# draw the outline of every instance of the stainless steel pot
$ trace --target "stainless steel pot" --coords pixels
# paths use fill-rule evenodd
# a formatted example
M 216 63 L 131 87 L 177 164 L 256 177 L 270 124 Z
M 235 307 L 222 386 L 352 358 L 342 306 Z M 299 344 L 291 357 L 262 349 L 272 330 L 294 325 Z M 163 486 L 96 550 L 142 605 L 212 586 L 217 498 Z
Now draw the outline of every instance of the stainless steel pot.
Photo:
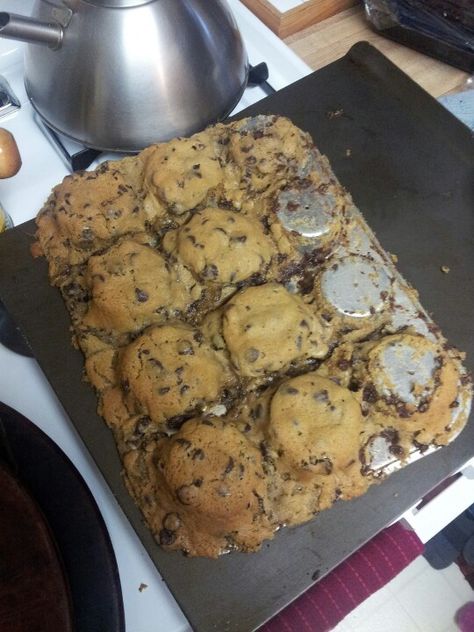
M 49 126 L 90 147 L 123 151 L 136 151 L 154 142 L 192 133 L 227 115 L 239 100 L 247 81 L 248 61 L 239 31 L 225 0 L 35 0 L 32 19 L 0 11 L 0 35 L 29 42 L 25 57 L 25 87 L 34 107 Z

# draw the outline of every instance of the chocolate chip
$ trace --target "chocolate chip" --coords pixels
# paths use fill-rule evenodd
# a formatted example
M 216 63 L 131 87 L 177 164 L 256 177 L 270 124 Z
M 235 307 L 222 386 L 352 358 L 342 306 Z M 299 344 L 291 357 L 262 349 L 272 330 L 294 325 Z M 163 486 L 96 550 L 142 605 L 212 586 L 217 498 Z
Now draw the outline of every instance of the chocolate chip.
M 184 438 L 178 438 L 174 441 L 178 444 L 186 448 L 190 447 L 192 445 L 190 441 Z
M 199 331 L 196 331 L 193 335 L 194 340 L 200 344 L 203 342 L 204 338 L 203 334 Z
M 170 529 L 163 528 L 159 533 L 159 542 L 161 545 L 168 546 L 172 544 L 173 544 L 176 539 L 176 534 L 172 531 L 168 530 Z
M 139 419 L 135 427 L 135 434 L 136 432 L 139 436 L 140 435 L 144 434 L 149 427 L 151 423 L 151 421 L 150 417 L 144 416 Z
M 365 386 L 363 390 L 362 397 L 363 401 L 370 403 L 376 403 L 378 400 L 378 394 L 376 389 L 374 385 L 370 383 Z
M 286 391 L 287 394 L 296 395 L 299 393 L 298 389 L 297 389 L 293 387 L 288 387 L 287 386 Z
M 207 264 L 204 268 L 202 272 L 203 279 L 214 280 L 218 277 L 219 272 L 217 266 L 214 264 Z
M 170 387 L 162 387 L 158 389 L 158 393 L 159 395 L 163 395 L 167 394 L 170 390 Z
M 188 505 L 192 504 L 196 497 L 196 493 L 194 485 L 183 485 L 176 490 L 176 494 L 179 501 L 184 505 Z
M 426 400 L 422 400 L 419 404 L 417 408 L 418 412 L 423 413 L 427 411 L 429 407 L 429 402 Z
M 166 424 L 169 429 L 172 430 L 176 430 L 180 429 L 184 422 L 188 419 L 189 419 L 190 415 L 177 415 L 167 420 Z
M 295 344 L 298 351 L 301 351 L 302 347 L 302 336 L 300 335 L 298 335 L 295 341 Z
M 395 456 L 400 457 L 404 456 L 404 449 L 399 445 L 394 444 L 396 445 L 390 445 L 389 448 L 389 452 Z
M 204 460 L 205 456 L 205 454 L 203 450 L 198 448 L 193 451 L 191 456 L 192 460 Z
M 228 462 L 224 471 L 224 474 L 228 474 L 233 470 L 234 466 L 235 463 L 233 458 L 231 457 L 230 456 Z
M 191 342 L 187 340 L 180 340 L 177 345 L 178 353 L 180 355 L 194 355 L 194 350 Z
M 252 347 L 245 352 L 245 358 L 248 362 L 252 363 L 256 361 L 259 357 L 260 356 L 260 352 L 256 349 Z
M 147 292 L 139 288 L 135 288 L 135 294 L 138 301 L 139 302 L 143 303 L 148 301 L 149 297 Z
M 337 362 L 337 366 L 340 370 L 344 371 L 349 369 L 351 365 L 351 363 L 348 359 L 342 358 Z
M 152 357 L 147 359 L 147 362 L 152 366 L 162 371 L 164 368 L 161 362 L 155 358 Z M 150 351 L 145 349 L 141 352 L 146 355 L 150 352 Z
M 315 392 L 313 395 L 313 399 L 317 400 L 315 401 L 325 402 L 329 401 L 329 397 L 327 389 L 323 389 L 323 390 Z
M 258 403 L 255 407 L 250 410 L 250 415 L 252 419 L 256 420 L 260 418 L 263 411 L 263 407 L 261 403 Z M 250 430 L 250 425 L 249 428 Z

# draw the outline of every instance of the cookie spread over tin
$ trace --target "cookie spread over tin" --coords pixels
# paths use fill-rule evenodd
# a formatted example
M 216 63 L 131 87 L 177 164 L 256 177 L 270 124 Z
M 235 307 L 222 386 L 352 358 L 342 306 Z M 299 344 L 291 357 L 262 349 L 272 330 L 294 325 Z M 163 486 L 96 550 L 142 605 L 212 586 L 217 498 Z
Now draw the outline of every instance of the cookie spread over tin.
M 472 389 L 459 352 L 451 348 L 421 308 L 414 290 L 402 279 L 308 135 L 281 116 L 260 116 L 211 127 L 189 138 L 180 138 L 148 148 L 136 156 L 101 165 L 96 171 L 71 175 L 55 188 L 37 218 L 37 248 L 48 260 L 51 283 L 60 289 L 72 318 L 75 343 L 85 355 L 85 375 L 98 395 L 98 410 L 114 434 L 123 464 L 125 481 L 160 546 L 210 558 L 232 550 L 255 551 L 281 527 L 307 521 L 339 499 L 351 499 L 410 459 L 410 454 L 446 444 L 460 432 L 468 417 Z

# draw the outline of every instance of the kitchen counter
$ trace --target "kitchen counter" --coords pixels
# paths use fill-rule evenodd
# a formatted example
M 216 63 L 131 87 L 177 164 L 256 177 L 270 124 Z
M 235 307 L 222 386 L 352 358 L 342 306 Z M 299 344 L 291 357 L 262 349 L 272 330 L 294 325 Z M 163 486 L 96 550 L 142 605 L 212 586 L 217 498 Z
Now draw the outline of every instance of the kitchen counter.
M 469 74 L 381 36 L 371 28 L 360 6 L 344 11 L 336 15 L 286 38 L 285 43 L 314 70 L 316 70 L 345 55 L 351 46 L 357 42 L 363 40 L 370 42 L 429 93 L 436 98 L 449 92 L 459 92 L 468 86 Z

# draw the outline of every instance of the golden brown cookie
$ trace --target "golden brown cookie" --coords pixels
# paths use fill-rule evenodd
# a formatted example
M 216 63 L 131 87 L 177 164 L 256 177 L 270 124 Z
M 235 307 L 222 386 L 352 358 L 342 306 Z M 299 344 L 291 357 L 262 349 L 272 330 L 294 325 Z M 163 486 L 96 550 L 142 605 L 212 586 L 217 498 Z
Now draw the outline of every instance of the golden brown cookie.
M 82 263 L 91 255 L 114 242 L 120 236 L 144 232 L 152 218 L 147 215 L 133 188 L 118 170 L 105 163 L 95 172 L 80 172 L 66 177 L 63 182 L 54 189 L 47 203 L 36 219 L 38 228 L 36 235 L 42 250 L 48 260 L 50 268 L 50 276 L 54 280 L 71 265 Z
M 148 203 L 161 209 L 165 207 L 168 212 L 175 216 L 179 216 L 203 203 L 209 195 L 216 195 L 218 186 L 222 183 L 224 175 L 220 159 L 224 147 L 218 143 L 218 137 L 210 130 L 199 133 L 189 138 L 179 138 L 155 146 L 148 154 L 144 170 L 144 182 Z
M 264 378 L 270 374 L 287 370 L 293 364 L 300 364 L 316 358 L 323 358 L 328 352 L 329 327 L 317 317 L 299 295 L 292 294 L 282 286 L 274 283 L 269 283 L 260 286 L 250 287 L 240 291 L 225 304 L 220 313 L 210 315 L 203 325 L 217 347 L 223 344 L 229 352 L 233 365 L 241 376 L 252 378 Z
M 176 230 L 168 232 L 164 237 L 163 244 L 165 250 L 187 266 L 198 280 L 204 283 L 209 282 L 223 285 L 240 283 L 256 275 L 263 277 L 277 251 L 270 237 L 265 234 L 263 227 L 259 221 L 235 212 L 218 208 L 207 208 L 195 213 L 188 223 Z
M 247 195 L 252 197 L 269 190 L 273 191 L 283 185 L 292 177 L 296 177 L 307 174 L 308 168 L 312 161 L 312 142 L 310 136 L 292 124 L 290 120 L 284 117 L 268 116 L 260 116 L 244 119 L 233 124 L 230 129 L 229 156 L 229 172 L 234 167 L 238 169 L 239 181 L 236 188 L 245 190 Z M 226 191 L 229 199 L 238 200 L 238 195 L 227 186 Z
M 136 333 L 149 325 L 179 318 L 184 318 L 191 305 L 201 297 L 202 288 L 187 270 L 181 266 L 170 266 L 163 256 L 153 247 L 130 240 L 126 240 L 112 247 L 103 254 L 89 257 L 84 281 L 91 294 L 88 310 L 80 323 L 80 329 L 100 330 L 108 334 L 116 335 Z
M 185 423 L 173 437 L 157 442 L 144 457 L 132 452 L 125 459 L 127 480 L 160 543 L 166 547 L 182 549 L 192 555 L 202 555 L 216 557 L 221 553 L 236 547 L 243 550 L 254 550 L 259 548 L 263 539 L 271 537 L 275 528 L 270 522 L 268 514 L 267 485 L 260 452 L 234 426 L 218 421 L 194 419 Z M 159 500 L 152 487 L 155 480 L 160 490 Z M 147 505 L 145 497 L 153 499 L 152 504 Z
M 124 349 L 117 369 L 129 406 L 150 417 L 156 427 L 173 428 L 187 418 L 216 404 L 224 403 L 232 399 L 237 380 L 224 355 L 210 347 L 199 330 L 180 323 L 151 327 Z
M 336 384 L 331 380 L 312 373 L 307 373 L 283 382 L 274 394 L 271 402 L 268 432 L 269 440 L 289 467 L 310 474 L 330 474 L 336 470 L 343 470 L 358 460 L 359 441 L 363 420 L 360 404 L 350 391 Z

